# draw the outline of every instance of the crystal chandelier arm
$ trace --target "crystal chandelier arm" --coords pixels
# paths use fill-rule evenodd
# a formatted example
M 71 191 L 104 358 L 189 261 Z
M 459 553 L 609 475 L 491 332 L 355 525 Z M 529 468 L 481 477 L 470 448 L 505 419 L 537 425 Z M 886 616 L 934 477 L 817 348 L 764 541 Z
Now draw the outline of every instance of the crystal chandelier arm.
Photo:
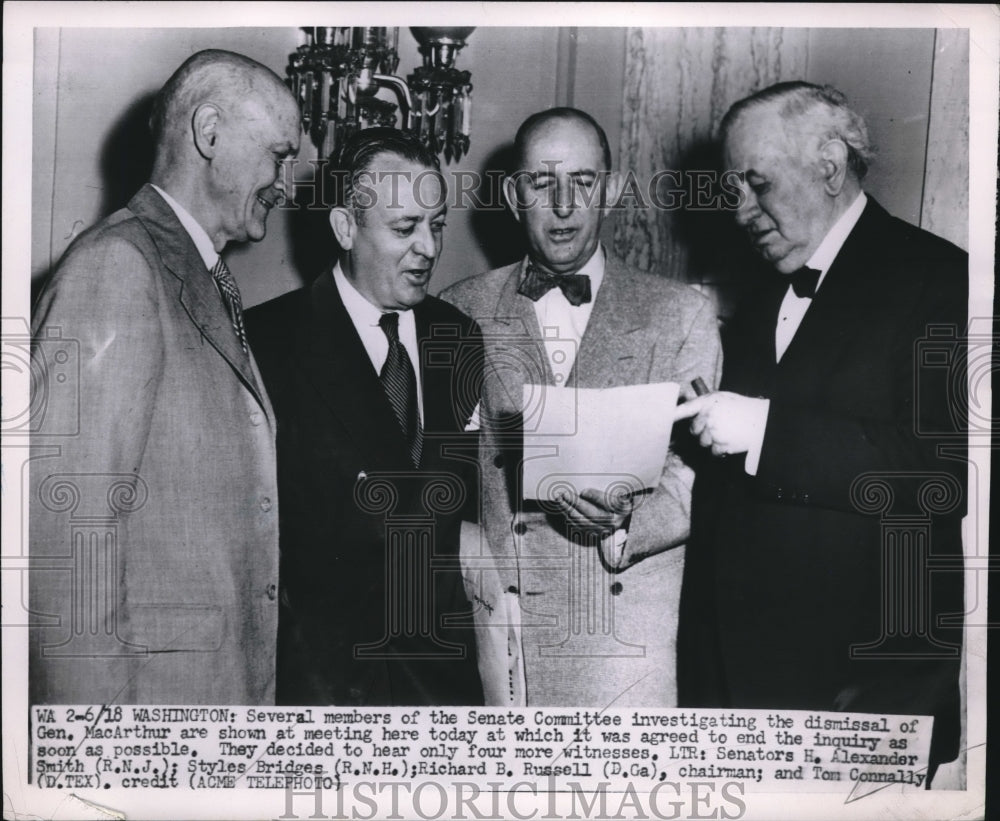
M 400 77 L 394 75 L 374 74 L 373 79 L 379 86 L 391 88 L 396 94 L 400 101 L 400 105 L 404 115 L 406 123 L 405 128 L 412 129 L 413 125 L 413 102 L 410 90 L 405 81 Z
M 412 28 L 425 61 L 407 79 L 395 74 L 398 63 L 398 28 L 372 27 L 325 27 L 304 29 L 306 40 L 289 58 L 288 80 L 299 102 L 303 122 L 316 146 L 325 155 L 333 152 L 356 130 L 374 125 L 396 127 L 397 113 L 402 115 L 402 130 L 415 136 L 448 160 L 458 159 L 469 150 L 469 113 L 470 73 L 454 69 L 455 58 L 474 28 Z M 392 89 L 397 105 L 377 97 L 379 89 Z

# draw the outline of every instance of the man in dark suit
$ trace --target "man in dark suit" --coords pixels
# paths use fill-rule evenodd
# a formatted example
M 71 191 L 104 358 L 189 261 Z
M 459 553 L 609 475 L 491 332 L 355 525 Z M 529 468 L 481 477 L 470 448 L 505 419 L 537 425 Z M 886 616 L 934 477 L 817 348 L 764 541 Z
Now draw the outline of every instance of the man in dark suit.
M 526 233 L 528 257 L 460 282 L 441 294 L 482 324 L 487 356 L 482 419 L 483 536 L 466 553 L 478 574 L 480 643 L 496 652 L 481 654 L 491 704 L 675 707 L 674 669 L 677 605 L 687 536 L 692 469 L 671 449 L 653 489 L 617 500 L 601 476 L 590 477 L 593 484 L 543 505 L 522 493 L 522 461 L 542 454 L 521 417 L 523 386 L 530 383 L 540 403 L 559 387 L 595 389 L 702 379 L 715 386 L 721 360 L 717 323 L 712 303 L 688 286 L 628 267 L 603 248 L 599 234 L 608 206 L 614 203 L 621 183 L 611 171 L 610 149 L 603 129 L 588 113 L 568 107 L 533 113 L 515 135 L 516 172 L 504 181 L 508 205 Z
M 32 433 L 30 529 L 31 571 L 30 605 L 40 624 L 31 634 L 30 696 L 35 703 L 80 704 L 105 703 L 274 704 L 277 629 L 278 537 L 274 418 L 245 337 L 238 287 L 220 255 L 229 243 L 262 240 L 269 211 L 285 195 L 280 162 L 298 150 L 301 127 L 295 100 L 272 70 L 242 55 L 210 49 L 191 56 L 160 90 L 151 121 L 156 150 L 151 180 L 121 209 L 85 232 L 70 246 L 39 298 L 33 317 L 33 372 L 43 375 L 34 395 L 42 409 Z M 59 384 L 78 365 L 80 378 Z
M 692 432 L 719 458 L 695 485 L 694 540 L 684 578 L 679 645 L 680 704 L 934 715 L 931 766 L 957 755 L 961 627 L 945 629 L 939 617 L 963 613 L 960 530 L 966 469 L 960 444 L 949 454 L 929 432 L 953 431 L 960 443 L 964 420 L 946 368 L 927 368 L 920 357 L 921 340 L 934 340 L 937 325 L 960 339 L 967 316 L 967 256 L 954 245 L 888 215 L 860 186 L 871 154 L 864 122 L 835 90 L 798 82 L 778 84 L 735 104 L 722 122 L 726 168 L 746 173 L 736 217 L 759 253 L 782 275 L 742 305 L 726 331 L 722 390 L 680 405 L 676 418 L 692 418 Z
M 311 285 L 248 311 L 249 336 L 277 414 L 282 558 L 278 701 L 295 704 L 416 705 L 483 703 L 468 605 L 457 560 L 462 508 L 474 500 L 477 433 L 466 431 L 479 398 L 483 346 L 477 325 L 456 309 L 426 294 L 432 271 L 441 250 L 447 195 L 436 157 L 419 143 L 392 129 L 362 130 L 345 144 L 331 178 L 337 201 L 329 219 L 341 251 L 338 262 Z

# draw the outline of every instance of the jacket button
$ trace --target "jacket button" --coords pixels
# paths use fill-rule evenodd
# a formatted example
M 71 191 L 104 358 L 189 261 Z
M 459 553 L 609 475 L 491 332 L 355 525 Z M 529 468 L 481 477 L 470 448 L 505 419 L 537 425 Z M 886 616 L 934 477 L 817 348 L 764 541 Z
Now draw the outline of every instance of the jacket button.
M 511 585 L 507 588 L 507 592 L 512 594 L 517 595 L 519 594 L 519 590 L 517 586 L 513 585 Z
M 610 587 L 610 593 L 615 596 L 618 596 L 622 592 L 623 588 L 622 583 L 615 581 Z
M 264 497 L 260 503 L 260 509 L 266 512 L 270 511 L 272 507 L 272 503 L 270 497 Z
M 527 525 L 523 522 L 518 522 L 514 525 L 513 530 L 516 535 L 523 535 L 528 531 Z
M 270 601 L 275 601 L 277 597 L 277 585 L 272 583 L 267 586 L 266 591 L 267 596 Z
M 493 463 L 496 468 L 502 468 L 504 464 L 504 459 L 502 454 L 498 454 L 493 458 Z
M 777 488 L 776 493 L 776 499 L 780 501 L 783 497 L 783 489 L 781 488 Z
M 250 421 L 251 425 L 255 426 L 259 426 L 261 422 L 261 414 L 257 411 L 253 411 L 250 415 Z

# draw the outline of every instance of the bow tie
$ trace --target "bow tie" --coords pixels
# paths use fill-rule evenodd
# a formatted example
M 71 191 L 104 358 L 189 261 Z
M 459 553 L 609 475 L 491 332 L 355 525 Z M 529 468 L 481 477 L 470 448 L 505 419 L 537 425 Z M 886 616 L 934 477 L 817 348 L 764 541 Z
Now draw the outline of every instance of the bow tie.
M 518 293 L 536 302 L 549 291 L 556 287 L 560 288 L 568 302 L 575 307 L 591 301 L 592 297 L 589 276 L 580 274 L 558 275 L 549 274 L 538 269 L 534 264 L 529 261 L 526 267 L 524 278 L 518 289 Z
M 800 298 L 806 297 L 810 298 L 814 297 L 821 272 L 818 270 L 803 266 L 803 267 L 794 272 L 790 275 L 792 288 L 796 296 Z

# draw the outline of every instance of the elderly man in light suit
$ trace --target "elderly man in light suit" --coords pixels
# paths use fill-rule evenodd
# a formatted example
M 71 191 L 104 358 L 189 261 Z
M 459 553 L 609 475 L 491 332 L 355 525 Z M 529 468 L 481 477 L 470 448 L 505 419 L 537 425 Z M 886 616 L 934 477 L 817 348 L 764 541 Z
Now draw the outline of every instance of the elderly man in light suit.
M 692 471 L 673 451 L 668 455 L 657 488 L 636 498 L 608 499 L 600 486 L 559 500 L 555 509 L 524 500 L 520 485 L 521 463 L 531 446 L 530 431 L 521 431 L 522 384 L 598 388 L 673 381 L 687 384 L 697 376 L 714 385 L 721 363 L 716 317 L 708 300 L 684 285 L 632 270 L 605 252 L 598 239 L 607 204 L 614 201 L 620 184 L 610 172 L 610 153 L 604 131 L 586 112 L 560 107 L 533 115 L 522 124 L 515 139 L 518 172 L 507 179 L 504 190 L 509 206 L 525 230 L 529 247 L 528 258 L 458 283 L 441 295 L 480 322 L 488 354 L 483 401 L 481 459 L 483 547 L 462 548 L 469 559 L 472 597 L 480 603 L 480 653 L 487 699 L 494 703 L 542 705 L 674 706 L 674 644 L 684 544 L 688 534 Z
M 300 129 L 296 103 L 274 72 L 242 55 L 213 50 L 194 54 L 170 78 L 157 98 L 151 123 L 156 149 L 152 178 L 127 205 L 80 236 L 67 251 L 37 302 L 33 319 L 35 365 L 44 378 L 56 380 L 60 359 L 52 355 L 53 341 L 63 340 L 71 354 L 78 350 L 79 378 L 73 392 L 49 390 L 34 432 L 35 459 L 30 466 L 30 605 L 40 627 L 31 631 L 30 684 L 34 703 L 273 703 L 277 622 L 278 526 L 273 414 L 245 337 L 238 286 L 219 255 L 229 243 L 263 239 L 268 213 L 284 194 L 280 163 L 298 150 Z

